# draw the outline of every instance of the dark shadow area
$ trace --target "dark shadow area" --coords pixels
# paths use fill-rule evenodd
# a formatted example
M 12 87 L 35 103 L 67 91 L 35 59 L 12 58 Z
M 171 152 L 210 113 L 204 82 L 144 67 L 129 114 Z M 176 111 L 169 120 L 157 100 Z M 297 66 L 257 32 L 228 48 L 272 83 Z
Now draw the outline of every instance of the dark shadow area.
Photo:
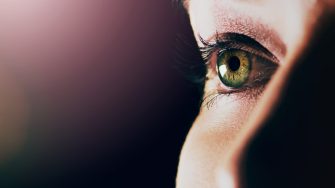
M 288 188 L 293 187 L 334 187 L 335 152 L 334 148 L 335 140 L 335 131 L 333 115 L 334 99 L 334 90 L 332 87 L 334 83 L 333 71 L 335 67 L 335 62 L 332 56 L 334 52 L 334 33 L 335 29 L 334 14 L 326 14 L 323 20 L 317 23 L 325 27 L 318 29 L 313 36 L 305 53 L 299 58 L 297 63 L 290 76 L 289 83 L 282 96 L 279 105 L 273 112 L 271 116 L 265 123 L 260 131 L 252 140 L 248 146 L 241 164 L 241 176 L 244 183 L 242 187 L 253 187 L 261 188 L 270 187 L 275 188 L 284 187 Z
M 70 55 L 78 62 L 80 67 L 72 67 L 76 72 L 60 79 L 50 83 L 41 76 L 38 81 L 26 79 L 24 73 L 13 70 L 21 80 L 27 94 L 32 113 L 28 123 L 27 134 L 23 148 L 12 158 L 0 167 L 0 187 L 41 187 L 45 188 L 62 187 L 138 187 L 153 188 L 174 187 L 179 154 L 186 135 L 197 113 L 201 94 L 197 78 L 193 76 L 183 76 L 185 71 L 199 71 L 195 74 L 203 74 L 203 69 L 194 66 L 200 59 L 187 18 L 177 10 L 170 1 L 147 0 L 149 1 L 112 1 L 96 10 L 104 13 L 100 20 L 105 31 L 100 37 L 102 42 L 93 47 L 88 47 L 78 60 L 75 53 Z M 113 6 L 119 3 L 119 15 L 115 15 Z M 184 59 L 180 59 L 182 53 L 186 53 Z M 80 64 L 82 59 L 86 65 Z M 189 66 L 183 62 L 191 62 Z M 175 48 L 179 51 L 176 56 Z

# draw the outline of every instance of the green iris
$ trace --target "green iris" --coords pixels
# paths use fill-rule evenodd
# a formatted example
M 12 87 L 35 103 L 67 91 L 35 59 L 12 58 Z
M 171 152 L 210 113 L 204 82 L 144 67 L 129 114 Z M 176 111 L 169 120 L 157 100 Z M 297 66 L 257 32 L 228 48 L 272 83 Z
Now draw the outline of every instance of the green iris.
M 242 86 L 248 79 L 250 73 L 251 65 L 247 52 L 245 52 L 241 50 L 228 50 L 224 52 L 218 57 L 217 64 L 219 77 L 223 84 L 224 84 L 229 87 L 234 88 L 238 88 Z

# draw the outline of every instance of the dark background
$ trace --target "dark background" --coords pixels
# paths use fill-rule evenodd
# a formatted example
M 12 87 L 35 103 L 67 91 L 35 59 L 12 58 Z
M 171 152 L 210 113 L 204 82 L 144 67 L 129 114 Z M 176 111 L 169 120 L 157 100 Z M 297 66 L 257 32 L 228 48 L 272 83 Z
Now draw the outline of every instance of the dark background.
M 40 43 L 35 40 L 21 49 L 24 53 L 19 50 L 8 60 L 12 60 L 21 66 L 9 66 L 8 70 L 18 81 L 23 88 L 30 111 L 30 116 L 26 123 L 24 145 L 4 163 L 0 164 L 0 187 L 148 187 L 174 187 L 179 154 L 186 135 L 197 113 L 201 93 L 198 84 L 189 80 L 200 81 L 186 72 L 198 71 L 192 64 L 197 63 L 199 59 L 190 27 L 186 15 L 182 13 L 182 8 L 175 6 L 170 0 L 162 1 L 152 0 L 140 1 L 122 0 L 106 2 L 99 0 L 92 1 L 82 25 L 74 27 L 74 36 L 83 36 L 77 41 L 71 37 L 61 40 L 64 35 L 48 30 L 46 39 Z M 68 19 L 64 16 L 60 26 L 67 26 Z M 60 42 L 56 44 L 52 42 L 53 36 Z M 52 10 L 63 10 L 61 5 Z M 35 35 L 37 40 L 45 35 Z M 61 30 L 65 35 L 71 31 Z M 75 8 L 73 14 L 80 18 L 80 14 L 76 15 Z M 33 37 L 24 35 L 23 39 Z M 39 66 L 29 66 L 29 63 Z M 53 15 L 52 11 L 47 15 Z

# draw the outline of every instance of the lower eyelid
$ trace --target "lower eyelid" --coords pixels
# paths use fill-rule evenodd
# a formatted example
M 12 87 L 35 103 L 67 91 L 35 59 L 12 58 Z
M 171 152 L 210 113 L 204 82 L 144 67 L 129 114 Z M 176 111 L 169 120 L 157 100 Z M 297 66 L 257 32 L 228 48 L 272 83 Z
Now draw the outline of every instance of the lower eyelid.
M 242 88 L 238 89 L 231 89 L 223 85 L 223 84 L 218 77 L 216 70 L 216 66 L 214 70 L 209 71 L 208 80 L 206 81 L 206 85 L 211 87 L 207 87 L 207 90 L 204 96 L 212 95 L 216 94 L 219 96 L 232 96 L 238 100 L 244 99 L 253 100 L 257 99 L 262 93 L 264 90 L 268 82 L 271 78 L 271 76 L 267 79 L 264 78 L 269 76 L 263 76 L 263 78 L 253 78 L 257 80 L 255 81 L 250 85 L 246 85 Z M 271 72 L 275 73 L 275 70 L 271 68 Z M 270 71 L 265 71 L 266 74 L 273 74 L 268 72 Z M 216 98 L 212 100 L 218 100 L 219 97 L 214 97 Z M 211 67 L 210 65 L 209 70 Z
M 220 105 L 221 101 L 226 103 L 227 102 L 231 103 L 232 102 L 236 102 L 257 101 L 262 95 L 265 88 L 265 86 L 260 86 L 258 87 L 250 88 L 246 89 L 243 91 L 234 92 L 230 93 L 220 93 L 220 92 L 216 90 L 208 92 L 204 96 L 202 101 L 201 102 L 201 108 L 205 107 L 208 109 L 215 107 L 216 105 Z

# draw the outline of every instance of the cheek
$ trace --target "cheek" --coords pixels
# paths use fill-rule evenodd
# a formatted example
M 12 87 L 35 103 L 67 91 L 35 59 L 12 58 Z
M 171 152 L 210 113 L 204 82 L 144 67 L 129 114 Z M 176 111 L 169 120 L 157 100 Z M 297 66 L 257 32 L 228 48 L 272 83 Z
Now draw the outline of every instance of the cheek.
M 220 98 L 218 102 L 213 106 L 209 108 L 204 107 L 195 121 L 184 145 L 181 156 L 180 161 L 177 180 L 177 184 L 179 188 L 182 187 L 215 187 L 215 181 L 216 171 L 219 167 L 220 161 L 224 160 L 226 151 L 230 148 L 231 142 L 237 137 L 253 108 L 256 104 L 256 100 L 230 99 L 233 97 L 228 97 L 226 98 Z

